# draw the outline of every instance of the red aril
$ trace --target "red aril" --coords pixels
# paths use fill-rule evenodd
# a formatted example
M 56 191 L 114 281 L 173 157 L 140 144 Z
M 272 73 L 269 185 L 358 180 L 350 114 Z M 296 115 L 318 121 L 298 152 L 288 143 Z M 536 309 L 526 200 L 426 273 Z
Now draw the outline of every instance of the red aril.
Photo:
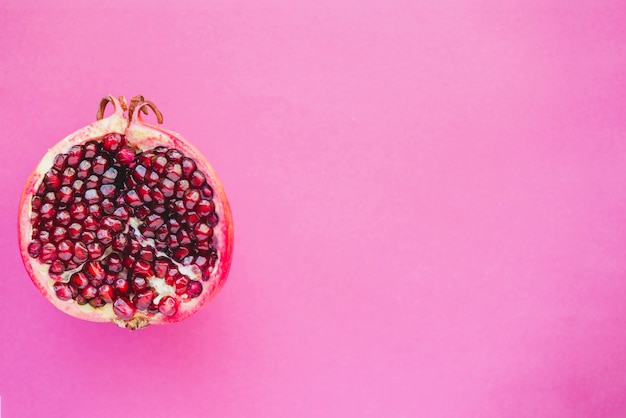
M 231 263 L 233 246 L 233 224 L 227 197 L 215 172 L 199 151 L 180 135 L 142 120 L 141 113 L 154 112 L 158 121 L 162 124 L 162 115 L 153 103 L 138 95 L 127 105 L 123 97 L 108 96 L 101 101 L 96 121 L 66 137 L 49 150 L 27 181 L 21 198 L 18 223 L 20 251 L 27 271 L 35 285 L 54 306 L 74 317 L 97 322 L 113 322 L 119 326 L 135 329 L 149 325 L 178 322 L 197 312 L 213 298 L 225 283 Z M 114 113 L 110 117 L 102 118 L 107 104 L 114 105 Z

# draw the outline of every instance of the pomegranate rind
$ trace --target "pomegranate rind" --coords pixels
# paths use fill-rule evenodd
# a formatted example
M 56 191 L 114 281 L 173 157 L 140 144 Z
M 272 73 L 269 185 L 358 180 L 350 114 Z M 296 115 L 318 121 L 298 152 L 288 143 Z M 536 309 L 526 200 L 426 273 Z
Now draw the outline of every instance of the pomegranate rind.
M 144 122 L 136 109 L 131 122 L 125 117 L 123 108 L 118 100 L 109 96 L 115 107 L 115 113 L 108 117 L 94 122 L 65 137 L 47 152 L 27 180 L 20 199 L 18 218 L 18 238 L 22 260 L 29 276 L 36 287 L 55 307 L 73 317 L 94 322 L 112 322 L 121 327 L 132 329 L 141 328 L 151 324 L 164 324 L 182 321 L 201 309 L 221 290 L 227 278 L 232 261 L 234 234 L 231 209 L 222 184 L 213 168 L 198 150 L 179 134 Z M 202 282 L 204 289 L 201 295 L 196 298 L 183 301 L 179 300 L 178 311 L 171 317 L 139 311 L 129 320 L 120 319 L 113 311 L 111 303 L 99 308 L 93 308 L 89 304 L 79 305 L 75 300 L 63 301 L 56 296 L 53 286 L 56 282 L 47 274 L 49 266 L 29 256 L 27 249 L 32 237 L 32 228 L 30 217 L 32 210 L 31 199 L 47 171 L 52 167 L 53 159 L 57 154 L 66 152 L 72 145 L 79 145 L 91 140 L 99 140 L 109 133 L 118 133 L 126 136 L 127 141 L 140 150 L 145 150 L 161 146 L 176 148 L 194 159 L 199 170 L 203 172 L 214 193 L 213 201 L 220 219 L 214 229 L 213 246 L 218 250 L 219 258 L 208 280 Z

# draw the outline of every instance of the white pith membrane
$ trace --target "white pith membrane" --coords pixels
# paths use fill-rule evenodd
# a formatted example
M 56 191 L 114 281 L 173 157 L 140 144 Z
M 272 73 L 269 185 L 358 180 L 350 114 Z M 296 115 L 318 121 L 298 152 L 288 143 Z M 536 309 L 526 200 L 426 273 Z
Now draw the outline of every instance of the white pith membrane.
M 155 238 L 146 237 L 139 231 L 144 222 L 138 217 L 131 215 L 121 233 L 134 238 L 143 247 L 154 249 L 154 259 L 164 258 L 177 268 L 179 274 L 202 284 L 201 295 L 192 298 L 185 293 L 177 296 L 174 286 L 167 284 L 165 279 L 152 274 L 145 277 L 149 288 L 154 290 L 156 294 L 153 303 L 156 307 L 163 298 L 170 297 L 176 299 L 176 313 L 166 316 L 158 311 L 137 310 L 130 319 L 122 319 L 113 311 L 113 303 L 107 303 L 100 307 L 94 307 L 90 303 L 80 304 L 74 299 L 62 300 L 57 297 L 53 286 L 59 282 L 69 283 L 72 275 L 82 270 L 86 263 L 100 261 L 106 272 L 105 260 L 115 250 L 108 244 L 100 257 L 88 259 L 74 268 L 65 271 L 54 279 L 49 274 L 50 265 L 46 264 L 22 251 L 23 261 L 36 285 L 56 307 L 73 316 L 91 321 L 102 322 L 111 321 L 119 326 L 135 329 L 154 324 L 176 322 L 184 319 L 204 306 L 219 290 L 224 283 L 230 266 L 233 233 L 229 206 L 218 179 L 211 167 L 198 152 L 179 135 L 143 122 L 140 115 L 144 102 L 138 103 L 131 118 L 125 115 L 125 107 L 116 98 L 109 96 L 108 100 L 115 105 L 115 113 L 110 117 L 99 120 L 67 137 L 45 155 L 26 186 L 20 208 L 20 241 L 22 250 L 30 243 L 33 236 L 33 226 L 30 221 L 22 222 L 24 215 L 33 212 L 32 199 L 44 179 L 44 175 L 52 168 L 55 156 L 65 153 L 74 145 L 83 145 L 89 141 L 100 142 L 105 135 L 115 133 L 125 136 L 128 145 L 135 149 L 137 155 L 160 146 L 179 150 L 184 156 L 192 158 L 201 172 L 205 175 L 207 184 L 213 189 L 215 209 L 219 222 L 213 226 L 213 237 L 209 240 L 213 249 L 217 250 L 217 258 L 212 267 L 203 273 L 195 264 L 183 265 L 167 252 L 156 249 Z M 122 276 L 132 283 L 131 269 L 124 267 Z M 138 293 L 131 289 L 127 297 L 130 301 L 132 295 Z M 151 102 L 144 103 L 156 111 Z M 123 195 L 118 187 L 117 194 Z

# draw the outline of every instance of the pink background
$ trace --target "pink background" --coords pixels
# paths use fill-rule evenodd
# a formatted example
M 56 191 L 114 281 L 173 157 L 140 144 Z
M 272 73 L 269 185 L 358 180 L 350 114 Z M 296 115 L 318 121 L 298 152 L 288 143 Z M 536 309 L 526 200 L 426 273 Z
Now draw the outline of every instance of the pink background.
M 59 2 L 55 8 L 35 1 L 5 0 L 0 5 L 0 175 L 4 191 L 0 203 L 0 393 L 3 418 L 105 416 L 174 417 L 625 417 L 626 413 L 626 4 L 618 1 L 281 1 L 179 1 Z M 208 156 L 220 174 L 232 202 L 236 226 L 234 263 L 227 286 L 210 306 L 184 323 L 134 332 L 75 320 L 54 309 L 40 296 L 25 274 L 17 251 L 15 219 L 22 183 L 49 145 L 94 119 L 98 99 L 107 94 L 143 94 L 157 103 L 165 115 L 165 125 L 189 138 Z

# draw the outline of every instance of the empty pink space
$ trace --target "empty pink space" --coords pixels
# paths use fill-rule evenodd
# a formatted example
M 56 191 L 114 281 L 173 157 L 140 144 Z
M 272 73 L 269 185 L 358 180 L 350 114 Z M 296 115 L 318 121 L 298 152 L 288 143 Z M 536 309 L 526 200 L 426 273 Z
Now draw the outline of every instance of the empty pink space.
M 626 47 L 626 5 L 609 1 L 245 1 L 49 2 L 5 0 L 0 6 L 0 177 L 3 183 L 0 204 L 0 392 L 2 418 L 111 416 L 136 417 L 614 417 L 626 417 Z M 183 134 L 203 152 L 218 171 L 231 201 L 235 224 L 235 250 L 232 271 L 224 289 L 206 309 L 182 323 L 129 332 L 110 325 L 83 322 L 63 314 L 42 298 L 27 276 L 18 254 L 16 218 L 21 187 L 41 156 L 59 139 L 94 120 L 98 99 L 109 93 L 130 96 L 141 93 L 158 105 L 165 117 L 165 126 Z

